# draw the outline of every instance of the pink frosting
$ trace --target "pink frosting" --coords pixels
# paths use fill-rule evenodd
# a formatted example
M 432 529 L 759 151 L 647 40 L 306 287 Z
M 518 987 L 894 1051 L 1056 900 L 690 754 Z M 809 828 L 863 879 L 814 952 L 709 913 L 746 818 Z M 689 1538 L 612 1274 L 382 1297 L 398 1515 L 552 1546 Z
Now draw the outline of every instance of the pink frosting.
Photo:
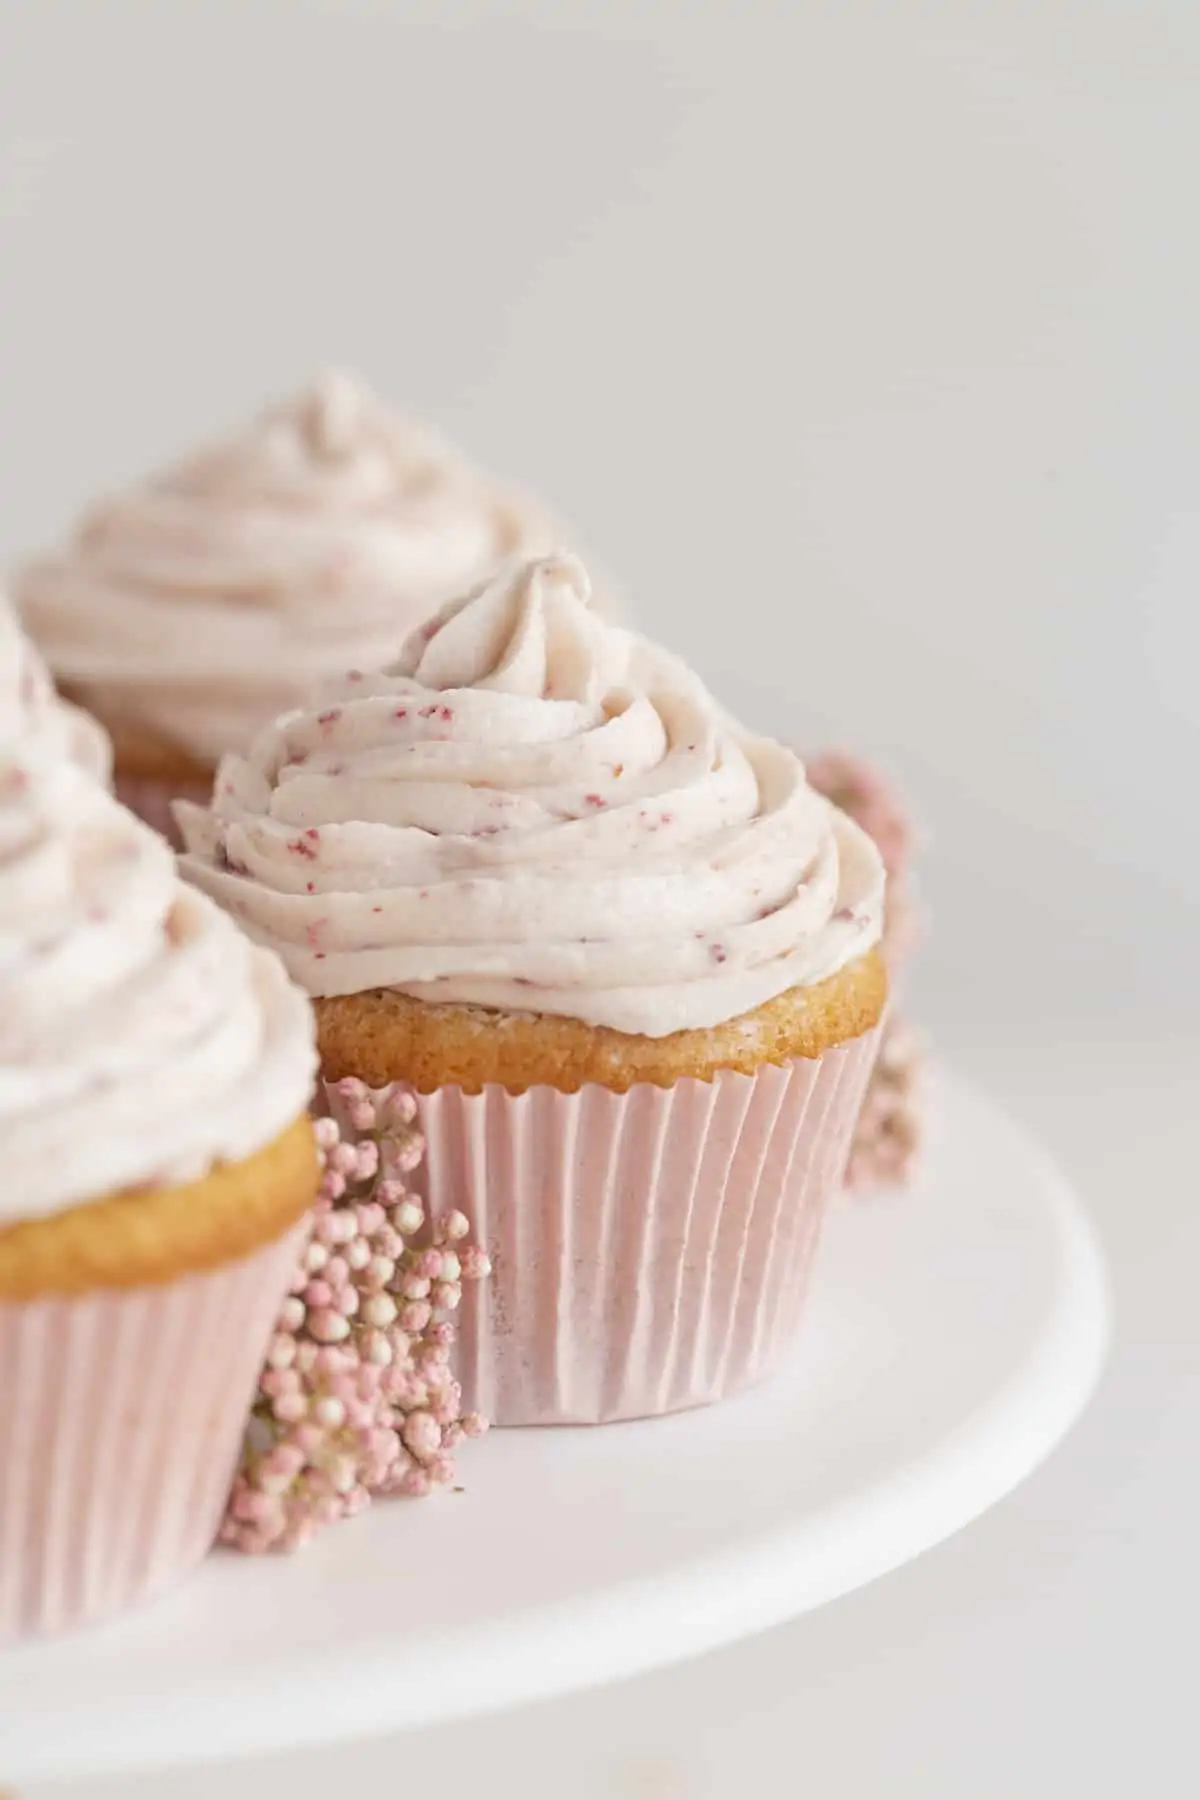
M 316 996 L 389 988 L 434 1001 L 561 1014 L 651 1037 L 729 1020 L 793 987 L 822 980 L 879 939 L 883 867 L 869 838 L 807 785 L 801 763 L 788 748 L 738 730 L 678 659 L 598 619 L 588 606 L 588 580 L 576 559 L 561 555 L 525 564 L 448 608 L 411 637 L 398 663 L 384 675 L 349 677 L 317 707 L 291 712 L 220 769 L 212 810 L 180 804 L 184 874 L 228 908 Z
M 60 757 L 0 750 L 0 1129 L 5 1149 L 0 1218 L 34 1216 L 131 1187 L 191 1179 L 219 1160 L 238 1159 L 264 1146 L 304 1111 L 315 1067 L 311 1010 L 274 957 L 252 946 L 204 896 L 179 883 L 170 849 L 85 773 Z
M 0 749 L 21 749 L 65 758 L 102 782 L 107 782 L 111 769 L 111 751 L 105 731 L 89 715 L 59 699 L 40 656 L 22 631 L 7 599 L 0 593 Z
M 526 497 L 487 479 L 427 431 L 405 422 L 347 376 L 333 375 L 257 420 L 250 428 L 96 510 L 65 552 L 29 565 L 18 590 L 22 608 L 56 675 L 68 679 L 107 717 L 126 718 L 213 764 L 225 750 L 243 748 L 277 712 L 306 702 L 318 682 L 349 667 L 377 668 L 390 661 L 409 630 L 449 597 L 490 574 L 508 557 L 551 547 L 555 536 L 545 514 Z

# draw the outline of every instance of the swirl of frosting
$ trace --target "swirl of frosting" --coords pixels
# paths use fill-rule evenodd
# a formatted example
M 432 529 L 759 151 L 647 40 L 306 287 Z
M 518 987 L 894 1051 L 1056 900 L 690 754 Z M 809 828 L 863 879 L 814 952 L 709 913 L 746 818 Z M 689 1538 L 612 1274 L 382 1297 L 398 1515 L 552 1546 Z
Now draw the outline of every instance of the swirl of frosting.
M 21 748 L 71 761 L 105 784 L 111 774 L 111 752 L 106 733 L 87 713 L 60 700 L 41 658 L 23 632 L 5 595 L 0 594 L 0 750 Z
M 203 451 L 91 514 L 66 552 L 31 563 L 23 573 L 18 597 L 28 622 L 56 674 L 103 717 L 141 727 L 211 764 L 226 750 L 241 749 L 279 712 L 305 703 L 321 681 L 350 667 L 376 668 L 390 661 L 407 632 L 452 595 L 491 575 L 507 558 L 554 546 L 546 516 L 526 497 L 485 478 L 432 434 L 399 418 L 349 377 L 334 374 L 264 415 L 239 437 Z
M 316 997 L 389 987 L 431 1001 L 564 1015 L 650 1037 L 726 1022 L 789 989 L 823 979 L 876 941 L 881 927 L 883 868 L 871 840 L 809 787 L 793 752 L 732 726 L 696 677 L 674 658 L 597 619 L 587 606 L 587 578 L 575 559 L 561 556 L 530 562 L 444 610 L 412 637 L 391 672 L 345 680 L 319 710 L 290 713 L 261 735 L 248 756 L 223 763 L 211 810 L 180 804 L 185 874 L 235 914 L 255 938 L 276 948 L 293 975 Z
M 135 1187 L 191 1180 L 219 1161 L 239 1159 L 270 1142 L 304 1111 L 316 1063 L 310 1007 L 273 956 L 251 945 L 215 906 L 179 881 L 169 848 L 84 773 L 60 759 L 0 752 L 0 1123 L 5 1147 L 0 1217 L 29 1218 Z

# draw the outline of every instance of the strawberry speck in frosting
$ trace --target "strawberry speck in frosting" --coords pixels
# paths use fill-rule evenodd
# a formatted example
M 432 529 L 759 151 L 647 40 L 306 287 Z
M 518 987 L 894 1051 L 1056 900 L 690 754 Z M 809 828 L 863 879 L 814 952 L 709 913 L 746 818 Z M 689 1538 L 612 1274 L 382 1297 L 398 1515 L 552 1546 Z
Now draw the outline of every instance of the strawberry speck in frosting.
M 317 714 L 317 723 L 323 728 L 328 728 L 337 722 L 342 716 L 342 708 L 332 708 Z

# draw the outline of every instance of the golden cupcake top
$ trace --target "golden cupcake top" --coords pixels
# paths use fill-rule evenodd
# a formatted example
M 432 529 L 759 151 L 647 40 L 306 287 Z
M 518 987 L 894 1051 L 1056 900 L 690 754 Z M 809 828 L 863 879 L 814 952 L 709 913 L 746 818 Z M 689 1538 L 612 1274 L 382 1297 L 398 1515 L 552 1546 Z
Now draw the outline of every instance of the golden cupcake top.
M 564 1016 L 650 1038 L 724 1023 L 789 990 L 818 983 L 870 948 L 880 936 L 884 869 L 865 833 L 812 790 L 793 751 L 737 728 L 683 663 L 593 614 L 583 566 L 562 554 L 525 563 L 446 607 L 415 634 L 385 674 L 348 676 L 315 707 L 291 712 L 220 769 L 211 809 L 180 805 L 184 873 L 272 949 L 311 995 L 328 997 L 389 988 L 422 1001 Z

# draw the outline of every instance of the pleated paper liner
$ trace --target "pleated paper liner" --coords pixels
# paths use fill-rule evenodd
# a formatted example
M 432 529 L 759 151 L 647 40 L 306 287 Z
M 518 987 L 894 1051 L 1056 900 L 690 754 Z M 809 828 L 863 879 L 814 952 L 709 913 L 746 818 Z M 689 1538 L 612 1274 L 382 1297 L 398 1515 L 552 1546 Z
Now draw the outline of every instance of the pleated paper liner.
M 795 1342 L 825 1210 L 840 1181 L 878 1041 L 875 1030 L 815 1058 L 765 1066 L 751 1076 L 724 1070 L 709 1082 L 685 1078 L 666 1090 L 643 1083 L 620 1096 L 594 1084 L 568 1095 L 543 1085 L 515 1096 L 494 1085 L 473 1096 L 451 1086 L 417 1098 L 428 1154 L 416 1178 L 434 1215 L 456 1207 L 465 1212 L 493 1260 L 493 1278 L 463 1301 L 459 1367 L 466 1403 L 500 1425 L 594 1423 L 660 1415 L 719 1400 L 771 1372 Z
M 0 1642 L 69 1629 L 104 1618 L 175 1583 L 202 1559 L 214 1543 L 266 1345 L 308 1221 L 240 1261 L 161 1286 L 99 1291 L 77 1297 L 0 1304 L 0 1366 L 6 1373 L 0 1396 Z

